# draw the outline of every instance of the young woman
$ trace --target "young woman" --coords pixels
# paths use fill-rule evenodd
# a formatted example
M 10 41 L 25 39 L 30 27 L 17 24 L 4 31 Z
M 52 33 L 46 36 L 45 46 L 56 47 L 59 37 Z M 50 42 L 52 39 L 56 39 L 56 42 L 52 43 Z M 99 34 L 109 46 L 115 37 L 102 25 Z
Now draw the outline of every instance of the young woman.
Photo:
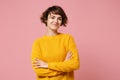
M 47 31 L 46 32 L 43 36 L 35 40 L 33 44 L 31 57 L 33 70 L 34 70 L 37 76 L 37 80 L 74 80 L 74 70 L 78 69 L 80 64 L 79 65 L 79 60 L 78 51 L 75 44 L 73 37 L 69 34 L 62 33 L 58 32 L 58 29 L 62 26 L 66 26 L 67 22 L 67 17 L 63 9 L 59 6 L 54 6 L 50 7 L 42 13 L 41 20 L 44 24 L 45 23 Z

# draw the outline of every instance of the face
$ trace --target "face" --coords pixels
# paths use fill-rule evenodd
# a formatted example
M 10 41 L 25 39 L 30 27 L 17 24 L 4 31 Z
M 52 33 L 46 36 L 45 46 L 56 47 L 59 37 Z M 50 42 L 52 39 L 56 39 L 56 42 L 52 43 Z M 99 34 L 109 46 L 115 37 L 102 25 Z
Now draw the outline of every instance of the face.
M 61 25 L 62 21 L 62 17 L 58 14 L 56 14 L 50 13 L 48 16 L 46 23 L 47 21 L 47 27 L 52 30 L 58 30 L 58 29 Z

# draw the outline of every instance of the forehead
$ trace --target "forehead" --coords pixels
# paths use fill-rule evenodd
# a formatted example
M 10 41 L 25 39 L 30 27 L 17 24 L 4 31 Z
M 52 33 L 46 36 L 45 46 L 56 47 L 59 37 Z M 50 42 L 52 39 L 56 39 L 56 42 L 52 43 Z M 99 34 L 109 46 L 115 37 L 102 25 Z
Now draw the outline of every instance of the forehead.
M 62 16 L 58 14 L 50 13 L 49 12 L 48 16 L 52 17 L 50 16 L 60 17 L 61 19 Z

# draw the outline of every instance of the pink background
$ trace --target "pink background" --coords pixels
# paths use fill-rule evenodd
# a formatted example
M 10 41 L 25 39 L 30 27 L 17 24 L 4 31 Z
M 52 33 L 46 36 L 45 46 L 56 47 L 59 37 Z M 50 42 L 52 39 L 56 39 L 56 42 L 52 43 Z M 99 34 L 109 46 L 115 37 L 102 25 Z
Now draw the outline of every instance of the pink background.
M 54 5 L 58 5 L 62 6 L 67 14 L 69 19 L 69 23 L 67 27 L 65 28 L 60 28 L 61 33 L 62 32 L 69 33 L 73 35 L 76 41 L 77 46 L 79 51 L 81 63 L 81 66 L 79 70 L 75 71 L 75 80 L 120 80 L 120 1 L 118 0 L 0 0 L 0 55 L 0 80 L 35 80 L 35 74 L 32 69 L 30 61 L 31 47 L 34 40 L 35 39 L 39 37 L 45 32 L 45 28 L 44 24 L 41 23 L 39 19 L 40 14 L 47 8 L 50 6 Z

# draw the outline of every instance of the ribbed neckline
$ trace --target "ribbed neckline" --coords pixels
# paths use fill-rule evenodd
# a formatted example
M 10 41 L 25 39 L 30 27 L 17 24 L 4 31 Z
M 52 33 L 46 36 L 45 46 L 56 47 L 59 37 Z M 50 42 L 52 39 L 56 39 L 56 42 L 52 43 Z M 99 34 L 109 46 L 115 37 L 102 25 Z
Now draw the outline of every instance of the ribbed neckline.
M 48 35 L 43 35 L 44 38 L 55 38 L 61 35 L 63 35 L 63 33 L 58 33 L 60 34 L 50 36 Z

